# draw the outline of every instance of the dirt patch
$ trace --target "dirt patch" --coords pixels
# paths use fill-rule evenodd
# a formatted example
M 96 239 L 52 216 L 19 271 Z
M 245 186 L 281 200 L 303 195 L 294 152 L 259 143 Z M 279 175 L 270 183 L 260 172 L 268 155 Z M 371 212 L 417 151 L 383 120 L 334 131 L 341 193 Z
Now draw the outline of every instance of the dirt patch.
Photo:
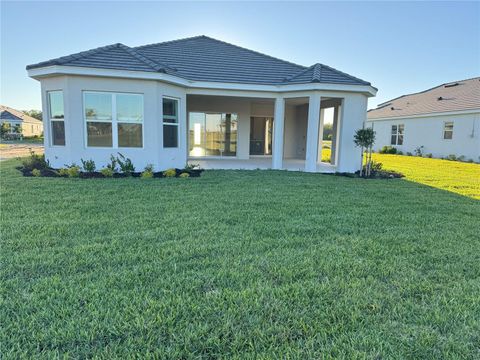
M 44 146 L 41 144 L 0 144 L 0 160 L 2 160 L 14 158 L 27 156 L 30 154 L 30 150 L 34 151 L 37 154 L 44 154 Z

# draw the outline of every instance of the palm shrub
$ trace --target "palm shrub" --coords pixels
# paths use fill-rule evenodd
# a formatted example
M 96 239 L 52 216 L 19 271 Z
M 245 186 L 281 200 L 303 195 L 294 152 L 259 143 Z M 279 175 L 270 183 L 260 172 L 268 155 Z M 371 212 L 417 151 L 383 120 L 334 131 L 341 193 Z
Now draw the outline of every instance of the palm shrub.
M 127 176 L 131 176 L 135 171 L 135 167 L 134 167 L 132 162 L 130 158 L 126 158 L 123 154 L 119 153 L 117 154 L 119 155 L 116 160 L 120 168 L 121 172 Z
M 370 176 L 371 172 L 372 155 L 372 151 L 375 140 L 375 131 L 371 128 L 365 128 L 359 129 L 355 132 L 354 138 L 354 142 L 356 146 L 361 147 L 361 159 L 360 176 L 363 176 L 363 168 L 364 148 L 366 151 L 366 157 L 365 176 Z

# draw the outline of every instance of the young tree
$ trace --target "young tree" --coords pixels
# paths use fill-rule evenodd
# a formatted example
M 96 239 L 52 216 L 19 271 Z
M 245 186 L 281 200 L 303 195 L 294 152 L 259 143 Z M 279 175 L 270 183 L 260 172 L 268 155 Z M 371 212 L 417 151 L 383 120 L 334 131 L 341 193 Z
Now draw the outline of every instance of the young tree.
M 358 129 L 355 133 L 354 140 L 355 145 L 361 147 L 361 161 L 360 176 L 363 176 L 363 166 L 364 148 L 366 151 L 366 159 L 365 176 L 370 176 L 371 170 L 372 155 L 372 151 L 375 140 L 375 131 L 371 128 Z

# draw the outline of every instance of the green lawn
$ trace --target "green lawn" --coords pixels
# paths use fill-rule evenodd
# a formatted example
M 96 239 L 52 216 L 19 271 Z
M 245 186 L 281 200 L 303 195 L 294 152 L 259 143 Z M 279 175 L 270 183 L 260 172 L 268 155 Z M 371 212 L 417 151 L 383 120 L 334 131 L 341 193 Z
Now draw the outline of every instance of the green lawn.
M 480 357 L 480 201 L 404 179 L 368 180 L 325 175 L 278 171 L 206 171 L 200 179 L 101 179 L 23 178 L 14 168 L 19 162 L 5 160 L 1 165 L 1 237 L 0 350 L 2 359 L 43 357 L 100 358 L 300 358 L 435 359 Z

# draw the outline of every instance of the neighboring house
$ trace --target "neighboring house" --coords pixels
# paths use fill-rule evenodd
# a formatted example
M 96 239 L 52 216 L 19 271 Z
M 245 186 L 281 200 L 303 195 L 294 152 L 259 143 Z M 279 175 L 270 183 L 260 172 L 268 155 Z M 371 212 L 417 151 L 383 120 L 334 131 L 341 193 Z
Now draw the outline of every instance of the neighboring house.
M 9 134 L 15 134 L 14 130 L 17 125 L 21 126 L 22 131 L 22 135 L 26 137 L 34 136 L 38 136 L 42 135 L 43 131 L 43 122 L 39 120 L 29 116 L 20 111 L 10 108 L 6 106 L 0 105 L 0 124 L 7 123 L 11 124 Z
M 48 125 L 45 130 L 45 154 L 51 165 L 58 167 L 85 159 L 93 159 L 99 167 L 106 164 L 111 154 L 121 153 L 130 158 L 138 170 L 151 163 L 159 170 L 172 167 L 183 168 L 187 162 L 201 165 L 205 168 L 268 168 L 334 172 L 353 172 L 359 169 L 360 148 L 355 147 L 353 140 L 355 130 L 361 128 L 366 120 L 367 98 L 375 95 L 377 90 L 370 83 L 321 64 L 305 67 L 204 36 L 190 38 L 131 48 L 121 44 L 115 44 L 27 66 L 29 76 L 40 81 L 44 114 Z M 321 163 L 323 108 L 335 108 L 332 156 L 328 163 Z
M 429 153 L 436 157 L 446 157 L 450 155 L 463 156 L 467 160 L 471 159 L 476 162 L 480 162 L 480 78 L 476 78 L 447 83 L 422 92 L 402 96 L 379 105 L 377 108 L 369 111 L 367 124 L 373 126 L 376 133 L 376 141 L 374 150 L 378 150 L 382 147 L 387 145 L 396 147 L 399 151 L 415 153 L 415 149 L 423 146 L 422 151 L 425 155 Z

